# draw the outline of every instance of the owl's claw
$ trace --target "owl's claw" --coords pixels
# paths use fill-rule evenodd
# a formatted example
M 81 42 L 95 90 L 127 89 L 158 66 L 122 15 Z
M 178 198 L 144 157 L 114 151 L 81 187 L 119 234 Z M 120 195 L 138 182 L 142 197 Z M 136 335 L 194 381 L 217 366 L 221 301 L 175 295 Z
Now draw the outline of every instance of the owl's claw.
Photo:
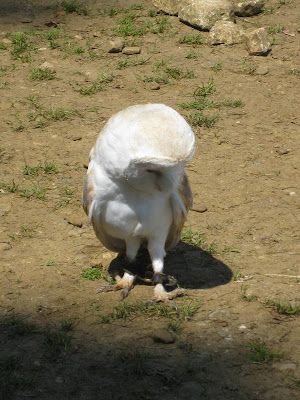
M 183 288 L 177 288 L 170 292 L 167 292 L 164 288 L 162 284 L 157 284 L 154 289 L 154 297 L 146 303 L 146 305 L 150 305 L 156 302 L 163 302 L 166 306 L 174 308 L 177 310 L 177 308 L 176 304 L 172 301 L 171 300 L 178 296 L 184 295 L 185 291 Z
M 134 283 L 136 279 L 136 276 L 127 272 L 125 272 L 122 278 L 120 276 L 116 276 L 116 279 L 117 283 L 113 285 L 101 286 L 97 289 L 96 293 L 102 292 L 106 292 L 122 290 L 120 296 L 121 300 L 122 300 L 127 297 L 131 289 L 134 287 Z

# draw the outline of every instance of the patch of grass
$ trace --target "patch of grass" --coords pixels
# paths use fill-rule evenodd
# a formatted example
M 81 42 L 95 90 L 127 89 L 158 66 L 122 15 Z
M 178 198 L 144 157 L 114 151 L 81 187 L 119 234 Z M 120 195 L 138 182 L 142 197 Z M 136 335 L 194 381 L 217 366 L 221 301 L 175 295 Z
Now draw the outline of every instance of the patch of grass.
M 51 80 L 55 79 L 56 72 L 55 71 L 50 69 L 51 68 L 33 68 L 31 71 L 31 79 L 34 80 Z
M 196 113 L 192 113 L 187 116 L 187 121 L 193 126 L 205 126 L 206 128 L 210 128 L 214 126 L 217 122 L 218 117 L 216 116 L 218 115 L 207 116 L 202 114 L 200 111 Z
M 272 308 L 277 312 L 280 314 L 292 316 L 290 315 L 300 315 L 300 305 L 293 305 L 291 302 L 287 301 L 283 301 L 271 299 L 269 299 L 264 303 L 268 306 Z
M 267 346 L 264 342 L 254 342 L 249 344 L 249 356 L 251 360 L 255 363 L 259 364 L 277 361 L 281 359 L 283 356 L 283 352 L 279 352 L 271 350 Z
M 168 319 L 167 329 L 173 332 L 178 334 L 179 333 L 182 331 L 182 321 L 180 320 L 178 320 L 171 318 Z
M 76 0 L 66 0 L 61 3 L 63 10 L 69 13 L 76 12 L 74 13 L 80 14 L 87 15 L 88 13 L 86 6 Z
M 182 73 L 182 71 L 177 67 L 166 67 L 164 71 L 170 78 L 175 79 L 179 79 L 181 77 Z
M 202 86 L 199 86 L 194 90 L 193 95 L 196 96 L 200 96 L 205 97 L 212 94 L 216 92 L 216 90 L 214 84 L 214 80 L 212 79 L 210 79 L 207 85 L 202 84 Z
M 100 72 L 99 77 L 99 79 L 98 77 L 100 83 L 104 83 L 105 84 L 113 81 L 113 77 L 110 73 L 110 75 L 106 75 L 102 72 Z
M 56 265 L 56 264 L 55 260 L 51 259 L 50 259 L 46 262 L 45 266 L 52 266 Z
M 33 188 L 32 191 L 32 196 L 39 200 L 45 200 L 46 196 L 46 189 L 41 187 L 39 183 L 36 183 Z
M 274 8 L 271 7 L 269 8 L 264 9 L 263 13 L 267 15 L 270 15 L 275 13 L 275 12 Z
M 184 229 L 183 230 L 181 234 L 181 240 L 186 243 L 191 245 L 199 247 L 203 242 L 204 240 L 204 236 L 200 234 L 200 233 L 196 231 L 191 231 L 193 230 L 189 227 Z
M 203 40 L 199 34 L 187 34 L 189 35 L 185 35 L 178 40 L 178 43 L 181 44 L 194 45 L 198 45 L 203 44 Z
M 45 174 L 52 175 L 57 174 L 57 168 L 55 163 L 53 162 L 45 162 L 43 169 L 43 171 Z
M 94 281 L 99 279 L 104 278 L 104 274 L 103 271 L 98 268 L 94 267 L 90 268 L 88 268 L 83 270 L 81 274 L 82 277 L 86 279 Z
M 4 42 L 0 41 L 0 50 L 6 50 L 7 48 L 7 46 Z
M 25 33 L 21 32 L 18 32 L 12 36 L 12 40 L 13 48 L 11 51 L 12 58 L 15 59 L 20 59 L 23 61 L 29 61 L 30 55 L 30 51 L 32 48 L 32 46 L 28 37 Z
M 80 88 L 79 91 L 80 94 L 86 96 L 94 94 L 100 91 L 101 91 L 105 90 L 103 85 L 100 82 L 96 81 L 90 85 L 83 87 Z
M 148 16 L 152 18 L 155 17 L 156 17 L 157 13 L 158 12 L 154 9 L 150 9 L 148 12 Z
M 250 61 L 252 60 L 248 58 L 250 57 L 243 57 L 242 60 L 241 73 L 248 75 L 254 75 L 257 69 L 257 67 Z
M 47 355 L 51 358 L 57 358 L 61 356 L 66 354 L 70 349 L 73 336 L 72 333 L 74 325 L 71 321 L 65 321 L 65 320 L 61 322 L 60 327 L 50 328 L 44 331 L 44 342 L 48 351 Z
M 169 24 L 168 20 L 166 16 L 163 16 L 159 18 L 156 18 L 155 23 L 155 25 L 151 27 L 151 32 L 157 34 L 162 34 L 167 32 L 169 28 Z
M 193 51 L 189 51 L 186 55 L 185 58 L 190 59 L 195 59 L 199 57 L 198 54 Z
M 207 247 L 206 251 L 207 253 L 212 255 L 217 253 L 217 250 L 216 245 L 214 242 L 212 243 Z
M 60 28 L 54 28 L 52 29 L 51 29 L 45 33 L 45 36 L 47 40 L 52 41 L 59 38 L 60 34 Z
M 79 47 L 75 47 L 72 49 L 72 53 L 75 54 L 79 55 L 84 53 L 85 52 L 85 48 L 81 46 L 77 46 Z
M 184 109 L 188 110 L 193 109 L 200 111 L 210 108 L 213 106 L 213 103 L 209 102 L 207 98 L 205 97 L 198 97 L 194 100 L 188 103 L 182 102 L 184 103 L 180 103 L 180 106 Z
M 227 107 L 237 108 L 238 107 L 243 107 L 243 103 L 241 99 L 231 100 L 233 99 L 230 99 L 223 101 L 222 104 L 223 105 Z
M 23 168 L 23 174 L 27 176 L 34 177 L 34 176 L 38 176 L 41 168 L 41 166 L 40 164 L 36 166 L 29 166 L 26 162 L 25 165 Z
M 135 21 L 136 23 L 136 17 L 135 13 L 132 12 L 130 13 L 124 17 L 118 20 L 118 27 L 114 29 L 118 34 L 120 36 L 141 36 L 145 34 L 147 30 L 146 24 L 145 26 L 139 27 L 134 24 Z
M 243 299 L 249 302 L 256 301 L 258 300 L 258 297 L 255 295 L 251 295 L 247 294 L 247 288 L 242 285 L 241 288 L 241 295 Z
M 148 353 L 143 350 L 137 349 L 138 348 L 134 348 L 131 350 L 124 350 L 119 353 L 119 357 L 118 358 L 120 359 L 121 363 L 125 364 L 125 368 L 128 373 L 132 374 L 135 376 L 143 376 L 147 371 L 147 360 L 151 357 Z M 144 398 L 144 396 L 141 397 Z
M 284 27 L 279 24 L 271 25 L 268 27 L 268 33 L 271 34 L 281 33 L 284 29 Z
M 230 252 L 237 253 L 241 253 L 241 251 L 235 248 L 228 247 L 226 246 L 223 251 L 223 252 L 227 253 Z
M 300 77 L 300 70 L 298 69 L 293 68 L 289 70 L 288 73 L 292 75 L 296 75 L 294 76 Z
M 9 314 L 4 316 L 0 318 L 0 323 L 1 331 L 10 337 L 21 336 L 25 336 L 37 330 L 36 326 L 32 323 L 25 320 L 29 317 L 12 313 L 14 314 Z
M 210 68 L 215 72 L 218 72 L 222 70 L 222 64 L 220 63 L 216 63 L 215 65 Z
M 236 266 L 236 268 L 235 266 L 232 272 L 233 274 L 233 280 L 236 281 L 237 281 L 243 278 L 243 274 L 240 271 L 239 267 Z
M 13 179 L 12 183 L 7 185 L 8 184 L 3 184 L 2 187 L 6 189 L 8 192 L 12 193 L 16 193 L 18 191 L 19 185 L 17 185 L 14 181 Z

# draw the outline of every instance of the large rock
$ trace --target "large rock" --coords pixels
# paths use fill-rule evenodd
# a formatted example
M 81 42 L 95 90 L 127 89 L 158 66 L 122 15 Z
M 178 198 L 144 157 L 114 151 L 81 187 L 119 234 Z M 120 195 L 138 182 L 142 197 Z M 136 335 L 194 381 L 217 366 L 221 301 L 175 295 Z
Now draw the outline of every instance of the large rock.
M 233 5 L 227 0 L 183 0 L 181 4 L 181 8 L 179 9 L 178 16 L 180 20 L 202 30 L 210 30 L 217 21 L 222 20 L 234 20 L 234 16 Z
M 270 43 L 268 41 L 268 36 L 266 31 L 264 28 L 260 28 L 253 31 L 246 35 L 246 46 L 248 51 L 250 55 L 266 55 L 271 49 Z
M 159 10 L 157 11 L 162 11 L 167 14 L 174 15 L 178 15 L 179 8 L 180 4 L 180 0 L 152 0 L 152 4 Z
M 231 21 L 217 21 L 215 25 L 214 25 L 209 33 L 207 40 L 207 44 L 212 45 L 224 44 L 231 45 L 244 42 L 246 40 L 246 36 L 245 32 L 241 29 L 234 23 Z
M 238 16 L 242 16 L 246 17 L 255 15 L 261 12 L 264 6 L 265 0 L 229 0 L 232 2 L 235 14 Z

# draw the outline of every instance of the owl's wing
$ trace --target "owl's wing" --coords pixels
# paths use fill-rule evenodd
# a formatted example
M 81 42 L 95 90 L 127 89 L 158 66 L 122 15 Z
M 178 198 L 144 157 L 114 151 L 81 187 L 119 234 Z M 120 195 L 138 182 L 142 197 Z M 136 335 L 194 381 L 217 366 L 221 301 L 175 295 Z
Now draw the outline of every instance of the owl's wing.
M 180 185 L 178 191 L 173 194 L 171 200 L 173 211 L 173 219 L 166 242 L 165 248 L 167 250 L 175 246 L 179 242 L 182 230 L 185 222 L 187 218 L 187 214 L 193 203 L 192 193 L 188 179 L 187 175 L 184 173 L 181 184 Z
M 94 158 L 95 152 L 94 148 L 90 151 L 90 156 L 89 167 L 87 173 L 84 179 L 82 199 L 83 208 L 90 220 L 93 226 L 96 235 L 99 240 L 104 246 L 110 250 L 115 252 L 119 252 L 125 250 L 126 246 L 125 241 L 118 239 L 114 238 L 106 233 L 101 222 L 101 202 L 97 199 L 96 192 L 96 187 L 94 179 L 95 172 L 94 167 Z

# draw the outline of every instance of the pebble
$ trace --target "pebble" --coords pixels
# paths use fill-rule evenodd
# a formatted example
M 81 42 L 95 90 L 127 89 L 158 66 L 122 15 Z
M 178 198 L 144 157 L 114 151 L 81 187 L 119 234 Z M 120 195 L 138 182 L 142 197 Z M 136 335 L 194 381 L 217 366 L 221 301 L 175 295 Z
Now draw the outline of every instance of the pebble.
M 260 66 L 256 69 L 255 73 L 258 75 L 264 75 L 268 74 L 269 70 L 266 66 Z
M 70 224 L 77 227 L 81 228 L 83 226 L 83 222 L 82 222 L 81 218 L 71 215 L 70 216 L 66 216 L 64 219 Z
M 53 64 L 50 63 L 46 61 L 44 63 L 39 66 L 39 68 L 44 69 L 48 69 L 46 68 L 51 69 L 53 70 L 54 67 Z
M 155 342 L 167 344 L 171 344 L 175 342 L 175 338 L 173 334 L 171 333 L 166 329 L 156 329 L 151 335 L 151 336 Z
M 160 85 L 157 83 L 152 83 L 150 86 L 150 90 L 159 90 L 160 89 Z
M 2 42 L 9 45 L 13 43 L 12 42 L 10 39 L 5 38 L 1 40 L 3 41 Z
M 73 142 L 74 141 L 78 141 L 82 140 L 82 136 L 80 135 L 76 135 L 72 137 Z
M 278 148 L 277 147 L 276 152 L 280 155 L 288 154 L 290 150 L 283 148 Z
M 63 383 L 64 381 L 62 377 L 58 376 L 55 380 L 56 383 Z
M 295 370 L 297 368 L 296 364 L 295 364 L 291 362 L 287 363 L 276 363 L 272 364 L 272 367 L 281 371 L 291 370 Z
M 132 46 L 134 47 L 124 47 L 122 51 L 123 54 L 130 55 L 139 54 L 141 53 L 141 49 L 138 47 Z
M 117 53 L 122 52 L 122 48 L 123 49 L 125 44 L 123 39 L 122 41 L 121 37 L 116 39 L 112 41 L 109 41 L 108 48 L 108 52 L 111 53 Z
M 197 400 L 201 399 L 201 395 L 203 395 L 206 391 L 204 386 L 198 382 L 194 381 L 186 381 L 181 384 L 178 388 L 178 398 L 182 399 Z
M 192 208 L 191 209 L 191 210 L 196 212 L 203 213 L 207 211 L 207 206 L 205 204 L 201 204 L 196 206 Z
M 0 208 L 0 216 L 4 216 L 5 215 L 9 212 L 10 212 L 11 208 L 11 203 L 9 199 L 1 199 Z
M 75 35 L 74 37 L 75 39 L 82 40 L 82 36 L 80 35 Z
M 0 243 L 0 252 L 2 251 L 6 251 L 11 249 L 13 247 L 8 243 Z

